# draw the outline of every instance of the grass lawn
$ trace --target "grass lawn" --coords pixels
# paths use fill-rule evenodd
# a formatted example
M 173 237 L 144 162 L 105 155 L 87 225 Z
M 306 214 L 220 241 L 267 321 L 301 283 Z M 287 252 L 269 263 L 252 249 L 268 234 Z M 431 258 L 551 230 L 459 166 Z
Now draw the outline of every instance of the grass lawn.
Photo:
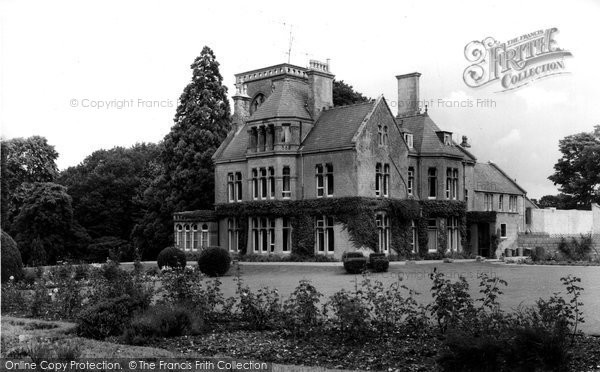
M 600 267 L 511 265 L 500 263 L 456 262 L 452 263 L 423 263 L 408 266 L 392 263 L 388 272 L 372 274 L 373 278 L 389 284 L 402 277 L 404 285 L 421 293 L 418 299 L 423 305 L 432 301 L 429 292 L 432 283 L 428 275 L 435 267 L 452 279 L 457 279 L 461 275 L 465 276 L 469 282 L 472 296 L 479 297 L 477 274 L 483 272 L 502 278 L 509 283 L 500 299 L 502 306 L 507 310 L 518 307 L 520 304 L 531 305 L 540 297 L 548 298 L 555 292 L 566 292 L 560 281 L 561 277 L 572 274 L 581 278 L 584 289 L 582 297 L 585 321 L 581 326 L 582 330 L 589 334 L 600 335 Z M 239 263 L 244 283 L 254 289 L 266 286 L 277 288 L 281 296 L 285 298 L 291 293 L 301 279 L 308 279 L 327 297 L 342 288 L 350 290 L 354 289 L 356 280 L 361 281 L 362 277 L 346 274 L 341 263 L 308 263 L 295 265 L 271 263 Z M 234 280 L 235 266 L 233 266 L 226 277 L 222 278 L 224 295 L 229 296 L 235 293 L 236 284 Z

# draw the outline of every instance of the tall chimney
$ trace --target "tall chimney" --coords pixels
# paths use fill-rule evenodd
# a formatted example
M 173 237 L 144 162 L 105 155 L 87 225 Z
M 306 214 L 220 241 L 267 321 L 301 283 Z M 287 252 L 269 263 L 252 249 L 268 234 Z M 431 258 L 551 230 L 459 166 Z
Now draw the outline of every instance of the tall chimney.
M 413 116 L 419 113 L 419 78 L 421 74 L 417 72 L 396 76 L 398 83 L 398 100 L 397 104 L 398 108 L 398 118 L 410 116 Z
M 316 121 L 323 110 L 333 106 L 333 83 L 334 75 L 329 72 L 329 63 L 325 63 L 310 59 L 309 68 L 306 72 L 308 79 L 309 88 L 308 95 L 308 110 L 310 113 L 313 120 Z
M 246 88 L 246 84 L 241 81 L 235 84 L 236 88 L 236 94 L 232 97 L 234 102 L 234 112 L 232 118 L 233 125 L 239 127 L 243 125 L 249 117 L 250 115 L 249 111 L 251 98 L 247 95 Z

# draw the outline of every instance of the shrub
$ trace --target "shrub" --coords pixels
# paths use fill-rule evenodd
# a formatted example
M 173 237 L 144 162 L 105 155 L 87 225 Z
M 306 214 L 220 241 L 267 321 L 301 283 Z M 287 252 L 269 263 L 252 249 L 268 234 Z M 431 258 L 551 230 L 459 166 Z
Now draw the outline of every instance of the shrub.
M 468 291 L 470 287 L 464 276 L 460 276 L 458 281 L 452 283 L 449 279 L 445 279 L 444 274 L 439 272 L 435 267 L 433 273 L 430 274 L 433 284 L 431 290 L 433 301 L 428 307 L 431 314 L 437 321 L 440 331 L 444 334 L 448 327 L 459 325 L 464 322 L 471 319 L 474 311 L 473 301 Z
M 186 254 L 181 250 L 177 248 L 173 247 L 167 247 L 160 252 L 157 258 L 157 263 L 159 268 L 162 269 L 165 267 L 169 267 L 174 269 L 183 268 L 186 266 Z
M 176 305 L 160 304 L 151 307 L 139 315 L 132 321 L 130 326 L 125 333 L 125 339 L 128 343 L 135 344 L 143 344 L 156 338 L 171 337 L 175 337 L 185 335 L 195 335 L 200 333 L 203 327 L 203 321 L 201 315 L 195 311 L 183 305 Z
M 84 337 L 88 337 L 98 339 L 102 339 L 111 336 L 120 335 L 129 325 L 132 317 L 135 313 L 147 308 L 149 304 L 148 299 L 143 297 L 133 297 L 129 295 L 123 295 L 116 298 L 106 300 L 95 305 L 89 306 L 80 313 L 78 317 L 78 334 Z
M 290 296 L 284 303 L 283 307 L 284 317 L 284 327 L 294 335 L 294 337 L 304 335 L 311 334 L 314 329 L 321 323 L 321 313 L 318 306 L 319 300 L 322 295 L 308 280 L 301 280 Z
M 544 248 L 537 246 L 531 253 L 531 258 L 534 262 L 538 262 L 547 260 L 547 256 Z
M 198 267 L 201 272 L 211 277 L 220 276 L 225 275 L 228 271 L 230 267 L 231 261 L 231 257 L 227 251 L 223 249 L 216 247 L 211 247 L 203 250 L 198 261 Z
M 11 276 L 12 276 L 14 280 L 20 280 L 23 276 L 23 266 L 20 252 L 15 241 L 5 231 L 1 231 L 0 245 L 1 247 L 0 257 L 1 263 L 1 282 L 4 283 L 8 281 Z
M 325 305 L 325 309 L 332 309 L 332 316 L 329 320 L 331 325 L 332 330 L 341 335 L 347 340 L 352 340 L 359 341 L 370 335 L 371 331 L 371 327 L 368 308 L 358 293 L 352 294 L 343 289 L 334 294 Z
M 387 272 L 387 271 L 389 267 L 389 261 L 385 254 L 381 253 L 371 253 L 369 258 L 369 262 L 371 269 L 375 272 Z
M 354 274 L 359 274 L 365 271 L 367 267 L 367 258 L 363 256 L 363 254 L 359 252 L 345 252 L 342 256 L 343 265 L 347 273 Z
M 592 247 L 592 239 L 590 235 L 581 235 L 580 240 L 576 240 L 573 236 L 569 242 L 563 237 L 560 242 L 558 248 L 559 251 L 567 260 L 578 261 L 588 260 Z

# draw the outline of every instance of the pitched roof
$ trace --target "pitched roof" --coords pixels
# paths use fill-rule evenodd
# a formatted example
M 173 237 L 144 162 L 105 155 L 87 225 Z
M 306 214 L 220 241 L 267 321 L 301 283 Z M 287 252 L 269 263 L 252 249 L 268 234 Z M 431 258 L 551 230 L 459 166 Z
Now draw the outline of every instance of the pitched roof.
M 248 121 L 262 120 L 279 117 L 292 117 L 311 120 L 311 117 L 306 107 L 308 96 L 308 84 L 295 79 L 287 79 L 287 78 L 275 84 L 275 90 L 269 95 L 265 101 L 250 117 Z
M 245 157 L 248 145 L 249 137 L 247 130 L 247 125 L 243 125 L 238 128 L 236 132 L 230 132 L 224 142 L 222 143 L 213 156 L 214 161 L 223 160 L 229 160 L 244 159 Z
M 377 102 L 371 101 L 369 102 L 361 103 L 347 106 L 335 107 L 322 112 L 317 122 L 306 138 L 303 143 L 303 151 L 317 151 L 325 149 L 333 149 L 342 147 L 353 146 L 352 140 L 355 134 L 366 117 L 375 107 Z
M 464 158 L 466 157 L 473 161 L 477 160 L 467 151 L 463 151 L 453 140 L 452 145 L 445 145 L 436 132 L 442 131 L 440 129 L 427 114 L 419 114 L 411 117 L 397 118 L 401 127 L 413 133 L 413 146 L 417 153 L 424 155 L 445 155 Z
M 474 186 L 476 191 L 485 191 L 510 194 L 524 194 L 527 192 L 522 188 L 494 163 L 491 162 L 487 163 L 476 163 L 474 169 L 475 182 Z

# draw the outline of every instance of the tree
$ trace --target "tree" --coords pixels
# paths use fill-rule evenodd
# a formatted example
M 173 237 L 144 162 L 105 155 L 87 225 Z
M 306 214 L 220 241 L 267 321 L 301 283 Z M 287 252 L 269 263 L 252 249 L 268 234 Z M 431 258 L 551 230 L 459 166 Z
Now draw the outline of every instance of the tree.
M 577 209 L 577 203 L 572 196 L 566 195 L 561 193 L 556 195 L 546 195 L 540 198 L 539 202 L 535 203 L 541 208 L 551 208 L 551 207 L 559 209 Z
M 49 145 L 46 138 L 39 136 L 32 136 L 27 138 L 15 138 L 7 140 L 2 140 L 0 148 L 1 155 L 2 201 L 2 226 L 10 230 L 10 225 L 14 217 L 18 211 L 18 205 L 15 205 L 13 196 L 18 193 L 22 185 L 37 182 L 53 182 L 58 174 L 58 169 L 55 162 L 58 156 L 53 146 Z
M 548 177 L 556 185 L 560 185 L 560 191 L 568 196 L 572 197 L 575 203 L 578 208 L 588 208 L 592 202 L 600 203 L 600 125 L 597 125 L 592 132 L 582 133 L 568 136 L 559 141 L 559 149 L 562 154 L 562 156 L 554 166 L 555 173 Z
M 140 247 L 144 257 L 154 259 L 160 250 L 172 243 L 172 215 L 175 211 L 212 208 L 214 200 L 214 167 L 212 156 L 227 134 L 230 128 L 230 109 L 227 94 L 227 88 L 223 85 L 218 63 L 212 50 L 205 46 L 200 55 L 191 66 L 193 73 L 192 80 L 185 88 L 180 97 L 174 120 L 175 124 L 164 139 L 160 156 L 161 174 L 144 194 L 144 201 L 147 208 L 145 216 L 135 229 L 136 242 Z
M 370 101 L 370 98 L 364 96 L 360 93 L 355 91 L 351 85 L 347 84 L 342 80 L 338 81 L 334 79 L 333 86 L 333 102 L 334 106 L 341 106 L 364 102 Z
M 69 168 L 62 172 L 57 182 L 67 187 L 69 194 L 73 200 L 74 217 L 87 231 L 93 240 L 103 237 L 110 237 L 114 239 L 129 240 L 135 223 L 142 216 L 142 207 L 139 202 L 140 188 L 145 188 L 157 175 L 154 170 L 159 153 L 159 145 L 141 143 L 128 148 L 118 147 L 108 150 L 97 150 L 83 160 L 81 164 Z
M 19 212 L 14 221 L 14 229 L 17 233 L 15 239 L 21 251 L 24 262 L 30 262 L 34 252 L 38 257 L 37 251 L 41 245 L 50 264 L 67 257 L 72 253 L 68 249 L 74 228 L 72 202 L 65 187 L 54 183 L 29 183 L 28 193 L 24 198 Z

